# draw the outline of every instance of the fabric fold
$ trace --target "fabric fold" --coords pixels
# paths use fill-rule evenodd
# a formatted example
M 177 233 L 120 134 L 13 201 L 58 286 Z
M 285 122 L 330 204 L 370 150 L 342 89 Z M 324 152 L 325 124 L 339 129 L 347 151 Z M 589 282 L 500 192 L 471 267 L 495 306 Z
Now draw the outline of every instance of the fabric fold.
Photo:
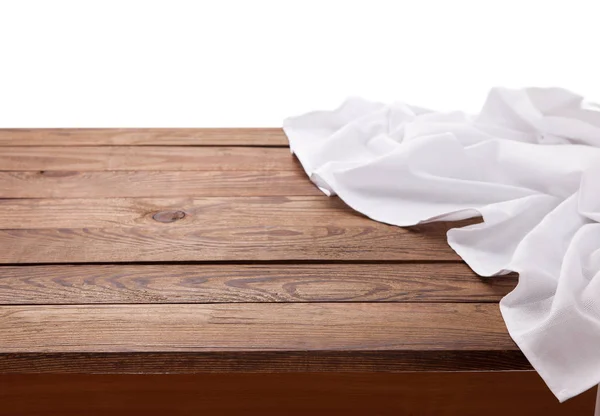
M 448 243 L 476 273 L 487 276 L 518 272 L 520 276 L 517 288 L 501 301 L 500 307 L 510 334 L 559 400 L 564 401 L 600 382 L 600 176 L 600 111 L 577 95 L 559 88 L 515 90 L 496 88 L 491 90 L 481 112 L 475 116 L 458 112 L 442 113 L 398 103 L 388 105 L 350 98 L 336 110 L 315 112 L 285 120 L 284 129 L 294 153 L 313 182 L 327 195 L 337 195 L 354 209 L 377 221 L 399 226 L 442 220 L 451 221 L 482 216 L 482 223 L 448 231 Z

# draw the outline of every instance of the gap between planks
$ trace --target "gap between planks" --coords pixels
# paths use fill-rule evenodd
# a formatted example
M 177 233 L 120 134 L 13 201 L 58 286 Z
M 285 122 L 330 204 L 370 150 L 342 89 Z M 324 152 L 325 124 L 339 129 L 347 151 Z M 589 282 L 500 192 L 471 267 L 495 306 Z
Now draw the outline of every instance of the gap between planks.
M 0 263 L 64 263 L 174 261 L 371 261 L 460 260 L 447 244 L 444 236 L 447 229 L 475 222 L 471 221 L 422 225 L 406 229 L 375 222 L 351 210 L 338 199 L 322 197 L 290 197 L 224 198 L 63 200 L 48 199 L 0 200 L 0 242 L 8 248 L 0 254 Z

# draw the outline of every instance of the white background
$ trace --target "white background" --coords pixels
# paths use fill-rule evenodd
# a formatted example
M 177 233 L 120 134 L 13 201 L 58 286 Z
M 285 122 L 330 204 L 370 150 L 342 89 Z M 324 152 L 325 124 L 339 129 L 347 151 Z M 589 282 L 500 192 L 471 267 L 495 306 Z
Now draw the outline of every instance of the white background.
M 461 109 L 477 112 L 490 86 L 564 86 L 597 101 L 600 97 L 600 17 L 598 0 L 540 1 L 525 0 L 431 1 L 327 1 L 246 0 L 180 1 L 171 0 L 33 1 L 0 1 L 0 126 L 7 127 L 279 126 L 284 117 L 316 109 L 335 107 L 350 94 L 388 102 L 398 100 L 441 110 Z

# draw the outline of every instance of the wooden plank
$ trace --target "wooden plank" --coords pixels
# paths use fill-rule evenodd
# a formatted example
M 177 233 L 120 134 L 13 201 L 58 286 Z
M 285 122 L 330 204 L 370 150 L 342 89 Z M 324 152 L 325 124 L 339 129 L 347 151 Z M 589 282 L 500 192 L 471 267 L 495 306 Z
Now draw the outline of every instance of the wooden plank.
M 374 223 L 367 226 L 311 226 L 279 226 L 263 225 L 239 227 L 234 224 L 228 227 L 168 227 L 122 227 L 106 228 L 14 229 L 0 230 L 0 246 L 5 247 L 0 253 L 0 263 L 6 264 L 23 263 L 76 263 L 99 262 L 105 263 L 155 261 L 315 261 L 407 261 L 439 260 L 460 261 L 459 257 L 447 244 L 445 234 L 447 226 L 436 224 L 426 231 L 420 232 Z
M 145 170 L 150 168 L 154 171 L 172 170 L 181 171 L 278 171 L 301 170 L 300 166 L 287 148 L 249 147 L 195 147 L 149 146 L 142 147 L 124 146 L 86 147 L 81 146 L 59 147 L 42 147 L 21 146 L 17 147 L 3 147 L 0 153 L 0 171 L 126 171 Z
M 201 146 L 205 145 L 218 146 L 287 146 L 287 139 L 281 128 L 98 128 L 94 129 L 86 128 L 45 128 L 43 129 L 0 129 L 0 146 L 88 146 L 109 145 L 113 146 L 126 145 L 162 145 L 175 146 L 182 145 Z
M 172 226 L 251 226 L 256 225 L 295 226 L 307 224 L 350 226 L 375 225 L 373 221 L 354 211 L 338 198 L 330 198 L 323 195 L 300 197 L 230 197 L 182 198 L 116 198 L 94 199 L 8 199 L 0 200 L 0 229 L 53 228 L 88 228 L 114 226 Z
M 287 415 L 291 416 L 312 414 L 347 415 L 494 416 L 529 416 L 533 415 L 556 416 L 593 415 L 596 388 L 560 405 L 535 372 L 504 372 L 498 373 L 454 372 L 450 373 L 350 374 L 209 374 L 185 375 L 6 375 L 0 377 L 0 415 L 38 416 L 44 414 L 54 414 L 63 416 L 96 415 L 201 415 Z
M 292 196 L 323 195 L 307 178 L 305 174 L 299 171 L 279 172 L 236 172 L 226 171 L 204 172 L 180 171 L 117 171 L 95 172 L 55 171 L 42 172 L 0 172 L 0 198 L 96 198 L 129 197 L 157 197 L 164 198 L 188 196 Z
M 463 263 L 436 264 L 410 264 L 319 264 L 211 265 L 69 265 L 0 267 L 0 304 L 75 304 L 198 303 L 271 302 L 497 302 L 515 287 L 517 279 L 515 275 L 490 278 L 479 278 Z
M 0 374 L 40 374 L 44 373 L 57 374 L 121 374 L 144 373 L 148 374 L 165 373 L 173 374 L 228 373 L 324 372 L 347 373 L 447 371 L 517 371 L 532 370 L 530 364 L 519 350 L 471 351 L 400 351 L 388 350 L 366 351 L 357 350 L 347 351 L 270 351 L 214 351 L 210 352 L 194 351 L 135 352 L 53 353 L 0 353 Z
M 439 303 L 313 303 L 309 304 L 283 303 L 248 303 L 244 304 L 170 305 L 154 305 L 0 306 L 0 349 L 3 353 L 60 352 L 71 352 L 250 351 L 264 350 L 275 351 L 379 350 L 404 351 L 495 351 L 518 350 L 507 332 L 497 304 Z

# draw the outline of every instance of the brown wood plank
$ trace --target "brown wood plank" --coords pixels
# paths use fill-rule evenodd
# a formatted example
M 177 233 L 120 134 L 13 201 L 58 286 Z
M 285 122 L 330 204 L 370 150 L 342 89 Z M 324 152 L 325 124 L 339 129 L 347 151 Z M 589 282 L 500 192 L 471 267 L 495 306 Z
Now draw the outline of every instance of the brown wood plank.
M 485 278 L 478 277 L 463 263 L 437 264 L 409 264 L 310 264 L 220 265 L 69 265 L 0 267 L 0 304 L 79 304 L 189 303 L 280 302 L 497 302 L 515 287 L 517 278 L 513 275 Z
M 7 171 L 130 171 L 150 169 L 154 171 L 172 170 L 177 171 L 277 171 L 301 170 L 301 168 L 287 148 L 249 147 L 195 147 L 149 146 L 141 147 L 123 146 L 85 147 L 80 146 L 60 147 L 42 147 L 20 146 L 18 147 L 3 147 L 0 153 L 0 171 Z
M 358 351 L 509 351 L 518 349 L 507 332 L 497 304 L 439 303 L 315 303 L 307 304 L 285 303 L 250 303 L 244 304 L 168 305 L 0 306 L 0 352 L 5 353 L 105 352 L 246 351 L 325 351 L 329 350 Z
M 0 230 L 0 246 L 5 247 L 0 253 L 0 263 L 59 263 L 169 261 L 280 261 L 316 260 L 357 261 L 406 261 L 441 260 L 460 261 L 459 257 L 447 244 L 445 235 L 448 224 L 435 224 L 428 231 L 418 232 L 396 227 L 373 223 L 365 226 L 311 226 L 272 226 L 268 224 L 244 227 L 233 225 L 229 227 L 212 226 L 168 227 L 140 227 L 33 229 L 12 229 Z
M 211 172 L 175 171 L 118 171 L 96 172 L 57 171 L 29 172 L 0 172 L 0 198 L 100 198 L 123 197 L 156 197 L 163 198 L 189 196 L 292 196 L 323 195 L 307 178 L 305 174 L 298 170 L 286 172 L 242 172 L 220 171 Z
M 48 414 L 65 416 L 128 415 L 250 415 L 345 415 L 494 416 L 530 416 L 534 415 L 557 416 L 593 415 L 596 388 L 562 404 L 555 399 L 539 377 L 534 372 L 503 372 L 499 373 L 455 372 L 451 373 L 349 374 L 208 374 L 184 375 L 0 375 L 0 415 L 38 416 Z
M 254 226 L 258 225 L 287 226 L 300 226 L 310 224 L 341 226 L 371 226 L 389 229 L 388 225 L 376 222 L 353 210 L 338 198 L 322 196 L 286 197 L 282 196 L 260 197 L 143 198 L 64 199 L 0 199 L 0 229 L 71 228 L 95 228 L 111 226 L 157 226 L 161 227 L 218 226 Z M 459 227 L 469 223 L 462 221 L 448 224 Z M 428 225 L 419 229 L 426 230 L 436 227 Z M 415 231 L 418 227 L 409 227 Z
M 389 229 L 388 225 L 375 222 L 350 208 L 341 199 L 332 197 L 320 196 L 290 197 L 277 196 L 267 197 L 143 198 L 65 199 L 8 199 L 0 200 L 0 229 L 73 228 L 97 228 L 115 226 L 155 226 L 159 227 L 220 226 L 300 226 L 310 224 L 341 226 L 371 226 Z M 460 221 L 441 225 L 444 231 L 449 227 L 460 227 L 474 222 Z M 409 228 L 424 231 L 441 228 L 433 224 Z
M 53 228 L 86 228 L 114 226 L 176 226 L 251 226 L 256 225 L 293 226 L 309 224 L 348 226 L 375 225 L 373 221 L 354 211 L 338 198 L 330 198 L 323 195 L 300 197 L 218 197 L 194 198 L 126 198 L 84 199 L 10 199 L 0 200 L 0 229 Z
M 184 145 L 199 146 L 203 145 L 230 146 L 286 146 L 288 143 L 282 128 L 94 128 L 42 128 L 40 129 L 0 129 L 0 146 L 87 146 L 110 145 L 114 146 L 123 145 L 167 145 L 171 146 Z

